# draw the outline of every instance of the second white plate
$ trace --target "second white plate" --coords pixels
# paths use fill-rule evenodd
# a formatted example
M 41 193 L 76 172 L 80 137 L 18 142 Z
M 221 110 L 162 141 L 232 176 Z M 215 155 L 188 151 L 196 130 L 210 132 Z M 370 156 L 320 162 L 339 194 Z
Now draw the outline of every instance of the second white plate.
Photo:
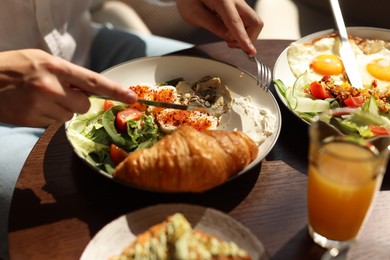
M 261 260 L 268 259 L 265 249 L 261 242 L 247 228 L 237 221 L 229 216 L 217 210 L 200 206 L 184 204 L 160 204 L 162 205 L 153 206 L 136 211 L 122 216 L 114 220 L 101 229 L 93 238 L 86 247 L 81 257 L 81 260 L 106 260 L 113 255 L 117 255 L 134 240 L 137 235 L 145 231 L 153 225 L 160 223 L 165 220 L 167 216 L 179 212 L 183 214 L 191 224 L 193 228 L 218 237 L 226 241 L 232 241 L 245 250 L 251 255 L 252 259 Z
M 287 57 L 288 46 L 280 55 L 277 60 L 274 67 L 273 74 L 273 79 L 278 79 L 282 81 L 287 87 L 292 86 L 296 80 L 296 78 L 290 69 Z M 364 27 L 348 27 L 347 31 L 349 35 L 370 39 L 379 39 L 387 41 L 390 41 L 390 30 L 378 28 Z M 328 35 L 337 32 L 333 29 L 330 29 L 310 34 L 296 41 L 299 43 L 309 43 L 313 41 L 313 40 L 322 36 Z M 277 87 L 275 87 L 276 92 L 281 101 L 288 107 L 287 103 L 284 97 L 282 96 Z M 299 117 L 295 112 L 294 114 Z

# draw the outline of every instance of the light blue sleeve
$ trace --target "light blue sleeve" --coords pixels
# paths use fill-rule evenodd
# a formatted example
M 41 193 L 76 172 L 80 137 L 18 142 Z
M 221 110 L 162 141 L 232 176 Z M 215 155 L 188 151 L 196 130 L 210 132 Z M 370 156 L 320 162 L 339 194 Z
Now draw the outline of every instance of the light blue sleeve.
M 18 127 L 2 123 L 0 123 L 0 203 L 0 259 L 7 259 L 7 252 L 8 248 L 7 237 L 8 217 L 11 200 L 15 185 L 25 161 L 31 150 L 44 131 L 44 128 L 38 128 Z

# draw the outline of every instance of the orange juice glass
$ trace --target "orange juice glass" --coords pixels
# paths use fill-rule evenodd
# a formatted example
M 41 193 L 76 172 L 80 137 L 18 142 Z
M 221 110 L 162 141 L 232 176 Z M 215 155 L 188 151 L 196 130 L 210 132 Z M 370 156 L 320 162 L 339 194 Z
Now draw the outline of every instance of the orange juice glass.
M 381 140 L 372 142 L 360 138 L 342 135 L 338 135 L 325 125 L 314 122 L 310 128 L 310 138 L 308 184 L 307 188 L 308 208 L 309 234 L 317 244 L 325 248 L 339 248 L 347 245 L 356 238 L 371 208 L 375 195 L 380 187 L 387 163 L 389 154 L 388 144 L 389 140 L 385 138 Z

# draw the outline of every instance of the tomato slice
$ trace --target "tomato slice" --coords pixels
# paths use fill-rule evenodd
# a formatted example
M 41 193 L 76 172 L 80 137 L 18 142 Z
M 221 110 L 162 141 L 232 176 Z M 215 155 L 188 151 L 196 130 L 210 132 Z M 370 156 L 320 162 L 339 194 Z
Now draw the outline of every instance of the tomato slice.
M 104 108 L 103 106 L 104 111 L 106 111 L 111 108 L 111 107 L 115 105 L 113 101 L 109 100 L 104 100 Z
M 350 97 L 344 100 L 344 102 L 346 106 L 356 108 L 362 106 L 365 101 L 363 97 L 361 96 L 358 96 L 354 97 Z
M 371 131 L 372 131 L 374 135 L 380 135 L 389 136 L 390 134 L 390 130 L 385 127 L 381 126 L 373 125 L 369 125 L 371 126 L 368 126 Z
M 117 165 L 121 162 L 127 158 L 128 154 L 125 150 L 121 148 L 114 144 L 111 144 L 110 147 L 110 157 L 112 161 L 113 161 L 115 165 Z
M 313 96 L 318 99 L 322 99 L 331 98 L 332 96 L 328 90 L 327 91 L 326 86 L 317 81 L 315 81 L 310 84 L 310 90 Z
M 132 108 L 126 108 L 126 109 L 119 111 L 116 116 L 116 125 L 119 131 L 126 131 L 127 129 L 127 121 L 132 120 L 138 120 L 141 118 L 142 114 L 142 112 Z

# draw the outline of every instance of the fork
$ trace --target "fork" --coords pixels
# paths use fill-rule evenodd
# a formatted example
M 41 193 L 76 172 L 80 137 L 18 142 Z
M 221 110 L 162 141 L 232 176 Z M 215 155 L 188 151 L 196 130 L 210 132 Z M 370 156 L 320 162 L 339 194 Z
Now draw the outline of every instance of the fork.
M 255 56 L 251 55 L 244 51 L 247 55 L 249 60 L 256 63 L 257 67 L 257 85 L 267 92 L 271 83 L 272 79 L 272 76 L 270 68 L 263 63 Z

